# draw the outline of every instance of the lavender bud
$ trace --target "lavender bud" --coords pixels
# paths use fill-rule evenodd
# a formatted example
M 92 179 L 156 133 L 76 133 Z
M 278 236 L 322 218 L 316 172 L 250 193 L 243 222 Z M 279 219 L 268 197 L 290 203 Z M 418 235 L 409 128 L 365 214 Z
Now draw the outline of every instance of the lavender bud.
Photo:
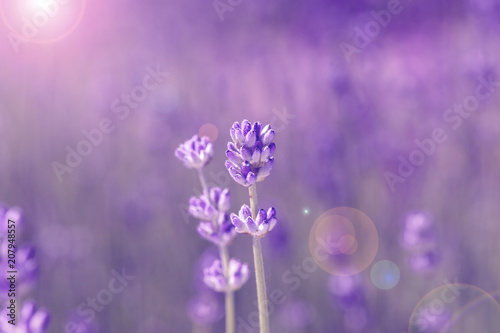
M 255 149 L 252 155 L 251 159 L 251 163 L 256 164 L 260 163 L 261 155 L 261 151 L 259 149 Z
M 260 135 L 262 127 L 262 123 L 260 122 L 255 122 L 252 128 L 254 132 L 255 130 L 257 141 L 260 137 Z
M 213 243 L 218 246 L 226 246 L 230 244 L 236 236 L 236 232 L 234 227 L 230 221 L 227 214 L 221 214 L 219 220 L 216 226 L 213 222 L 202 222 L 198 225 L 197 230 L 200 236 L 205 239 Z
M 188 210 L 191 215 L 196 218 L 203 220 L 207 220 L 212 221 L 217 215 L 217 209 L 211 204 L 209 199 L 204 195 L 203 195 L 198 198 L 194 197 L 191 198 L 189 203 L 190 203 Z
M 228 265 L 227 279 L 224 273 L 221 261 L 216 259 L 212 264 L 212 265 L 204 270 L 204 281 L 207 286 L 218 292 L 235 291 L 241 288 L 241 286 L 249 279 L 249 270 L 247 264 L 241 264 L 237 259 L 231 258 Z
M 229 189 L 226 188 L 221 192 L 220 197 L 218 201 L 218 208 L 220 212 L 227 212 L 230 208 L 230 193 Z
M 242 156 L 238 154 L 233 151 L 229 150 L 226 151 L 226 156 L 230 162 L 231 161 L 233 164 L 237 165 L 241 164 L 243 161 Z
M 269 145 L 271 143 L 275 136 L 275 132 L 272 130 L 271 130 L 267 132 L 262 136 L 261 141 L 263 144 L 264 145 Z
M 249 172 L 246 178 L 246 182 L 250 185 L 252 185 L 257 181 L 257 177 L 254 172 Z
M 245 178 L 251 170 L 251 166 L 249 162 L 245 161 L 246 162 L 241 163 L 241 173 Z
M 256 237 L 264 237 L 270 231 L 274 228 L 277 223 L 275 208 L 270 208 L 267 213 L 262 209 L 258 212 L 257 217 L 255 220 L 251 217 L 251 213 L 250 209 L 247 205 L 243 205 L 240 210 L 238 215 L 234 214 L 231 214 L 231 222 L 235 225 L 236 232 L 249 234 Z
M 251 130 L 252 131 L 248 132 L 245 138 L 245 146 L 249 147 L 253 147 L 255 145 L 256 141 L 256 135 L 255 131 Z
M 245 135 L 246 136 L 249 131 L 250 131 L 252 127 L 251 123 L 247 120 L 246 119 L 242 121 L 242 125 L 243 135 Z
M 245 146 L 241 148 L 241 155 L 240 153 L 241 159 L 243 159 L 245 161 L 250 161 L 252 159 L 252 155 L 253 153 L 251 149 Z
M 226 167 L 234 180 L 243 186 L 248 187 L 257 182 L 263 181 L 266 177 L 270 175 L 273 165 L 273 157 L 276 147 L 273 141 L 275 134 L 270 125 L 266 125 L 263 129 L 261 123 L 257 122 L 252 125 L 245 119 L 240 125 L 234 124 L 230 131 L 233 142 L 228 143 L 228 149 L 226 155 L 231 164 L 226 163 Z M 244 138 L 238 137 L 238 130 L 241 128 Z
M 177 148 L 175 152 L 175 156 L 184 163 L 185 167 L 190 168 L 194 168 L 198 169 L 203 167 L 209 163 L 214 153 L 213 146 L 208 137 L 203 137 L 200 139 L 198 135 L 194 135 L 192 138 L 186 141 Z

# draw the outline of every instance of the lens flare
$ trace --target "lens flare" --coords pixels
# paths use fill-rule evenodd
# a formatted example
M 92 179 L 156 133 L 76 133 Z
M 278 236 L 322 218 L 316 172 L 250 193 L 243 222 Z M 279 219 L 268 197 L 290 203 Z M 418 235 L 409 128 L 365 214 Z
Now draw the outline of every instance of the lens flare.
M 338 207 L 327 211 L 318 218 L 313 225 L 310 231 L 309 238 L 309 246 L 311 254 L 318 265 L 324 270 L 332 275 L 343 276 L 349 276 L 357 274 L 367 268 L 373 261 L 377 253 L 379 240 L 377 230 L 374 224 L 369 217 L 360 211 L 353 208 L 345 207 Z
M 410 318 L 408 332 L 411 333 L 434 333 L 477 332 L 488 332 L 490 327 L 500 327 L 500 306 L 493 296 L 494 295 L 498 296 L 498 291 L 491 294 L 476 286 L 462 283 L 447 283 L 431 291 L 422 298 L 416 306 Z
M 53 43 L 63 39 L 75 31 L 82 19 L 86 8 L 86 0 L 31 0 L 19 2 L 14 0 L 0 0 L 0 17 L 10 32 L 7 37 L 13 46 L 18 46 L 25 43 L 35 43 L 42 44 Z

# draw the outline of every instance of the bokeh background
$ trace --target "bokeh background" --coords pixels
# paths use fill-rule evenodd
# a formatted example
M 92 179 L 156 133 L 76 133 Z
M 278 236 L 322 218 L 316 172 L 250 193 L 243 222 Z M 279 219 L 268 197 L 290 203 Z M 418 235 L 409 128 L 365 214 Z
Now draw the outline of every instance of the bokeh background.
M 484 306 L 499 312 L 494 291 L 500 288 L 499 240 L 500 192 L 500 87 L 492 85 L 487 98 L 454 129 L 443 118 L 448 109 L 463 102 L 480 85 L 480 77 L 500 81 L 499 0 L 416 1 L 402 0 L 386 26 L 369 32 L 373 37 L 347 58 L 340 46 L 351 45 L 377 13 L 395 4 L 384 0 L 332 1 L 221 1 L 228 9 L 219 15 L 212 1 L 72 1 L 62 5 L 28 40 L 20 41 L 24 22 L 40 11 L 40 2 L 2 0 L 2 23 L 0 27 L 0 201 L 22 210 L 22 228 L 18 229 L 18 243 L 36 248 L 36 268 L 30 286 L 18 301 L 31 299 L 49 312 L 52 320 L 47 332 L 63 333 L 68 322 L 79 323 L 79 332 L 223 332 L 222 297 L 202 286 L 199 270 L 216 255 L 213 246 L 196 235 L 196 220 L 185 215 L 188 198 L 201 190 L 195 171 L 185 169 L 174 156 L 174 148 L 197 132 L 213 138 L 216 154 L 206 170 L 210 182 L 232 189 L 232 212 L 248 201 L 248 192 L 228 178 L 224 155 L 232 122 L 246 119 L 271 123 L 276 129 L 276 164 L 270 177 L 258 187 L 261 207 L 276 206 L 279 224 L 263 242 L 268 290 L 282 289 L 286 302 L 277 306 L 270 319 L 273 332 L 407 332 L 411 315 L 427 293 L 450 282 L 467 284 L 472 305 L 454 313 L 460 322 L 446 332 L 498 332 L 498 322 L 480 317 Z M 380 241 L 373 263 L 356 277 L 340 279 L 318 268 L 301 280 L 295 291 L 282 277 L 309 257 L 309 231 L 319 216 L 330 209 L 345 206 L 360 210 L 373 221 Z M 136 276 L 89 324 L 84 321 L 76 308 L 108 286 L 114 270 Z M 85 137 L 82 131 L 95 129 L 107 117 L 115 128 L 74 167 L 59 178 L 54 170 L 54 161 L 66 165 L 67 147 L 74 150 Z M 406 159 L 438 127 L 448 135 L 413 173 L 390 186 L 386 180 L 387 171 L 397 175 L 401 156 Z M 149 69 L 164 72 L 160 83 L 127 114 L 113 111 L 113 103 L 143 84 Z M 405 246 L 407 215 L 424 211 L 431 224 L 418 238 L 424 245 Z M 254 276 L 236 295 L 236 315 L 244 319 L 257 308 Z M 231 255 L 253 265 L 250 238 L 240 234 L 230 248 Z M 399 268 L 400 278 L 390 267 L 378 273 L 372 266 L 380 260 L 389 260 Z M 476 302 L 475 287 L 491 293 Z M 380 280 L 397 282 L 389 290 L 380 289 Z M 446 321 L 453 317 L 441 310 Z

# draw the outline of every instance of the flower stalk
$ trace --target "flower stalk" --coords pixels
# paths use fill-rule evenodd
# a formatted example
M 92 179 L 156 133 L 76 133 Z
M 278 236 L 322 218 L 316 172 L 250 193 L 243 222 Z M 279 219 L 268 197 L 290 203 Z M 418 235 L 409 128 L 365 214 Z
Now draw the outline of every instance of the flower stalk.
M 235 319 L 234 296 L 234 292 L 231 290 L 225 290 L 225 317 L 226 333 L 235 333 Z M 224 277 L 229 281 L 229 256 L 228 249 L 226 245 L 218 245 L 223 271 Z M 201 167 L 198 171 L 199 178 L 201 183 L 204 195 L 209 199 L 208 189 L 203 170 Z M 219 218 L 219 213 L 213 221 L 214 225 L 216 225 Z
M 269 329 L 268 310 L 266 305 L 267 295 L 262 251 L 260 238 L 256 236 L 253 236 L 253 249 L 256 284 L 258 300 L 259 319 L 260 333 L 269 333 Z M 258 209 L 258 202 L 256 184 L 252 184 L 249 188 L 250 205 L 253 219 L 257 219 Z

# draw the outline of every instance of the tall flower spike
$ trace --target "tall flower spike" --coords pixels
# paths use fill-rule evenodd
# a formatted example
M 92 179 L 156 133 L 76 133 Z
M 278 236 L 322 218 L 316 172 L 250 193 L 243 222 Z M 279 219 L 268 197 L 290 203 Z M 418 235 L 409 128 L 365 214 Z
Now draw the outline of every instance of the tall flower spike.
M 262 209 L 258 212 L 257 217 L 255 220 L 252 217 L 251 211 L 248 205 L 244 204 L 241 208 L 238 215 L 234 214 L 231 214 L 231 221 L 235 227 L 237 233 L 245 233 L 259 238 L 263 237 L 274 228 L 277 222 L 275 209 L 273 207 L 269 208 L 267 212 Z
M 227 214 L 223 214 L 219 216 L 219 221 L 216 227 L 213 222 L 202 222 L 198 225 L 197 230 L 201 237 L 219 246 L 225 246 L 229 245 L 236 236 L 236 232 L 233 224 L 231 223 Z
M 248 187 L 257 182 L 263 181 L 270 174 L 274 164 L 274 154 L 276 146 L 273 141 L 275 134 L 270 125 L 263 127 L 260 122 L 256 122 L 252 125 L 248 120 L 243 120 L 241 123 L 235 122 L 230 130 L 230 134 L 233 141 L 228 143 L 228 149 L 226 153 L 227 160 L 225 165 L 232 178 L 238 183 L 243 186 Z
M 194 168 L 198 169 L 202 168 L 209 163 L 212 158 L 214 153 L 213 146 L 209 138 L 204 136 L 200 138 L 198 135 L 194 135 L 193 137 L 182 144 L 175 150 L 175 155 L 178 159 L 184 163 L 185 167 L 190 168 Z
M 244 264 L 233 258 L 228 262 L 228 274 L 227 279 L 224 275 L 222 264 L 220 260 L 215 260 L 212 265 L 204 270 L 204 281 L 207 286 L 218 292 L 234 291 L 240 289 L 243 284 L 249 279 L 249 270 L 247 264 Z

